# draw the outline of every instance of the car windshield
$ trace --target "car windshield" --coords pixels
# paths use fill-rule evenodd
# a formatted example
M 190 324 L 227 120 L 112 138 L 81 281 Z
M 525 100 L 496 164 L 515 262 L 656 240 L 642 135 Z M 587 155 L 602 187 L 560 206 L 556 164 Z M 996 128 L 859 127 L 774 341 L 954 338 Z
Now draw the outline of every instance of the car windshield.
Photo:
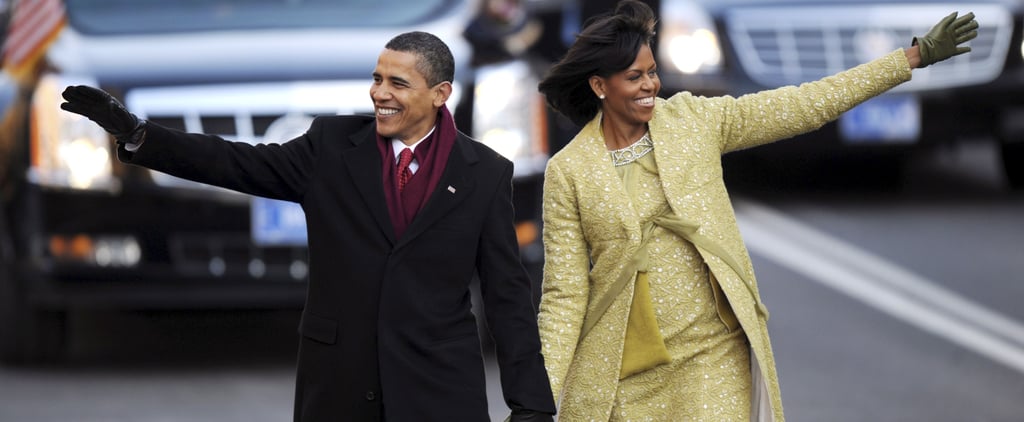
M 456 7 L 465 7 L 462 0 L 176 0 L 65 0 L 70 24 L 82 33 L 98 35 L 145 34 L 204 31 L 288 28 L 313 28 L 409 26 L 434 18 Z

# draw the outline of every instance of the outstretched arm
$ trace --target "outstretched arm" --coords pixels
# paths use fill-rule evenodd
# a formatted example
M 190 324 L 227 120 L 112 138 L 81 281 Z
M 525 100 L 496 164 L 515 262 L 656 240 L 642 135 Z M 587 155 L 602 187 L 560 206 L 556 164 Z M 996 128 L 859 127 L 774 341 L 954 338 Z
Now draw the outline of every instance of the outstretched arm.
M 96 123 L 115 138 L 119 146 L 118 157 L 121 161 L 145 167 L 186 179 L 263 197 L 299 202 L 313 174 L 313 167 L 317 155 L 312 138 L 322 138 L 322 120 L 315 121 L 307 133 L 285 143 L 253 145 L 243 142 L 234 142 L 212 135 L 186 133 L 166 128 L 138 118 L 110 94 L 96 88 L 85 86 L 73 86 L 65 89 L 63 96 L 66 101 L 59 106 L 64 110 L 84 116 Z
M 970 51 L 970 47 L 963 45 L 977 36 L 978 24 L 972 12 L 959 17 L 955 11 L 941 20 L 925 35 L 913 39 L 912 46 L 900 52 L 896 51 L 876 60 L 819 80 L 797 86 L 788 86 L 743 96 L 735 101 L 729 97 L 717 97 L 707 103 L 709 109 L 726 110 L 725 119 L 719 126 L 723 131 L 721 138 L 723 153 L 784 139 L 816 129 L 835 119 L 845 111 L 910 79 L 912 69 L 924 67 Z

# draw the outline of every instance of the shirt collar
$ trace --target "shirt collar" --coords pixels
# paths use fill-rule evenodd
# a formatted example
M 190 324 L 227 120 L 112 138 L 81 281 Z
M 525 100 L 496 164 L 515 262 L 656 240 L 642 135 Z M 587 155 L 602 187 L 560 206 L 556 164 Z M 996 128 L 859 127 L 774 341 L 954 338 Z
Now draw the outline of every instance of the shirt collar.
M 412 145 L 405 145 L 400 139 L 394 138 L 391 140 L 393 153 L 397 162 L 398 156 L 403 149 L 408 148 L 414 152 L 416 147 L 418 146 L 425 140 L 432 135 L 436 127 L 435 126 L 423 137 Z

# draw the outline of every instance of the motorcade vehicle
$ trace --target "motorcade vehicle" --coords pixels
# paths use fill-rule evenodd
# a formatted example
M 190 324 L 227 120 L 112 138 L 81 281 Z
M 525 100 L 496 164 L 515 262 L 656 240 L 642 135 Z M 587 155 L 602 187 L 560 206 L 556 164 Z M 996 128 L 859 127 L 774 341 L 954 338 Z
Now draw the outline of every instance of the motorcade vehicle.
M 896 177 L 904 160 L 929 149 L 953 146 L 966 142 L 996 142 L 1008 187 L 1024 188 L 1024 87 L 1023 3 L 1015 0 L 990 0 L 944 2 L 917 0 L 890 1 L 856 0 L 656 0 L 659 21 L 656 54 L 665 97 L 683 89 L 699 95 L 739 95 L 815 80 L 871 60 L 900 47 L 909 47 L 914 36 L 925 35 L 936 22 L 952 12 L 974 13 L 980 25 L 978 37 L 969 42 L 972 52 L 913 72 L 913 80 L 862 104 L 821 129 L 780 144 L 727 155 L 743 158 L 745 164 L 794 166 L 827 164 L 832 157 L 866 155 L 889 158 Z M 886 170 L 868 167 L 861 174 Z M 797 160 L 775 161 L 783 155 Z
M 4 161 L 0 237 L 0 353 L 10 361 L 58 359 L 65 350 L 74 311 L 94 309 L 255 309 L 298 308 L 303 305 L 308 268 L 304 214 L 296 204 L 257 198 L 118 163 L 112 139 L 95 124 L 59 109 L 63 87 L 80 84 L 97 86 L 113 94 L 141 118 L 176 129 L 213 134 L 249 143 L 282 142 L 301 134 L 316 115 L 373 113 L 369 92 L 377 56 L 391 36 L 414 29 L 434 33 L 448 43 L 456 60 L 455 92 L 449 102 L 460 129 L 513 160 L 516 219 L 524 260 L 538 261 L 539 184 L 546 159 L 546 111 L 537 90 L 536 65 L 513 55 L 481 61 L 463 32 L 478 20 L 481 3 L 474 0 L 404 0 L 278 1 L 213 0 L 200 2 L 65 0 L 66 24 L 45 54 L 49 67 L 30 93 L 21 133 Z

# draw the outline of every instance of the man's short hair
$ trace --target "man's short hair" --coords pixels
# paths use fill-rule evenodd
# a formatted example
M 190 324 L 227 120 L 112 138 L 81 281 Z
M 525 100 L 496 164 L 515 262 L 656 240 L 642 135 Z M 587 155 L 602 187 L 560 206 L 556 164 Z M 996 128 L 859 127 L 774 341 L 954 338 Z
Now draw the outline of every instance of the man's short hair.
M 391 39 L 384 47 L 389 50 L 412 53 L 417 56 L 416 68 L 424 77 L 431 87 L 445 81 L 450 82 L 454 81 L 454 61 L 451 51 L 445 43 L 433 34 L 419 31 L 414 31 L 401 34 Z

